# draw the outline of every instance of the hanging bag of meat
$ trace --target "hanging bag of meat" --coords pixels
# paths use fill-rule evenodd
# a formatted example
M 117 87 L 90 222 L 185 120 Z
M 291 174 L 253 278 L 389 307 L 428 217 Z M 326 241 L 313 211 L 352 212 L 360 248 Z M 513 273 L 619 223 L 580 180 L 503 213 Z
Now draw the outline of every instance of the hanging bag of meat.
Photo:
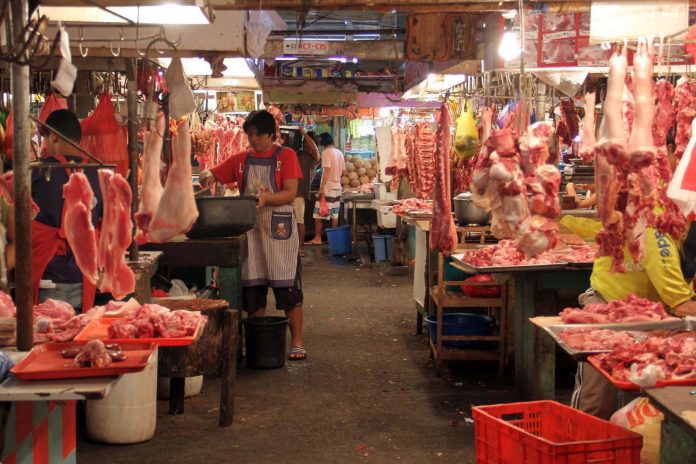
M 105 163 L 110 164 L 115 164 L 117 172 L 125 177 L 128 170 L 128 161 L 127 138 L 116 120 L 116 113 L 109 94 L 105 93 L 101 98 L 93 114 L 82 121 L 82 146 Z
M 327 201 L 324 195 L 322 194 L 320 198 L 320 200 L 319 215 L 323 217 L 328 217 L 330 212 L 329 210 Z
M 466 100 L 464 107 L 457 120 L 455 136 L 453 147 L 457 155 L 462 159 L 468 159 L 475 155 L 478 147 L 479 137 L 477 126 L 470 103 Z

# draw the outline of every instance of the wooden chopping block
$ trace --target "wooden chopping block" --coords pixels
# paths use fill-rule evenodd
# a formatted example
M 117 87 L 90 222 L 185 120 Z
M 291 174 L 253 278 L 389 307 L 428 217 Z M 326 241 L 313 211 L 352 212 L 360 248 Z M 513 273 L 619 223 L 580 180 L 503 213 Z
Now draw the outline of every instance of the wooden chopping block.
M 224 311 L 228 309 L 229 305 L 226 300 L 196 299 L 190 300 L 161 300 L 156 303 L 173 310 L 182 310 L 199 311 L 208 318 L 207 324 L 196 342 L 190 346 L 178 347 L 160 347 L 158 365 L 158 376 L 163 377 L 190 377 L 200 375 L 220 375 L 221 364 L 223 316 Z

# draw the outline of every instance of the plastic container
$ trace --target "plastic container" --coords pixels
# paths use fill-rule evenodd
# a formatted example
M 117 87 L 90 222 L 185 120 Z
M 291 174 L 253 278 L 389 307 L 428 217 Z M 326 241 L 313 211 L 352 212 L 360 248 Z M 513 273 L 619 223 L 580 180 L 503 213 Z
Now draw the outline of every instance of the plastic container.
M 352 249 L 350 227 L 346 225 L 333 228 L 326 229 L 327 238 L 329 244 L 330 254 L 340 256 L 345 255 L 350 253 Z
M 242 320 L 244 327 L 246 354 L 247 366 L 251 368 L 262 369 L 270 369 L 279 368 L 285 365 L 286 353 L 286 336 L 288 321 L 286 317 L 270 316 L 247 318 Z
M 86 405 L 86 428 L 88 436 L 93 441 L 111 444 L 128 444 L 139 443 L 151 439 L 154 435 L 156 426 L 157 408 L 157 350 L 155 350 L 148 364 L 142 372 L 123 375 L 105 398 L 100 400 L 87 400 Z
M 192 397 L 201 393 L 203 384 L 204 376 L 200 374 L 199 376 L 187 377 L 185 379 L 185 390 L 184 397 Z M 158 378 L 157 393 L 158 398 L 163 399 L 170 399 L 170 378 L 166 377 Z
M 372 235 L 374 252 L 375 258 L 375 262 L 391 261 L 392 249 L 392 241 L 394 237 L 391 235 L 383 235 L 376 234 Z
M 472 407 L 475 425 L 476 464 L 513 464 L 524 463 L 547 464 L 583 464 L 591 462 L 605 464 L 639 464 L 643 439 L 641 435 L 553 401 L 537 401 L 533 402 Z
M 495 325 L 495 320 L 491 317 L 486 315 L 467 313 L 446 313 L 442 315 L 442 336 L 487 336 L 492 335 Z M 482 346 L 483 342 L 473 341 L 443 341 L 443 346 L 462 348 L 470 348 Z M 433 343 L 437 343 L 437 315 L 430 315 L 425 318 L 425 321 L 428 325 L 430 338 Z

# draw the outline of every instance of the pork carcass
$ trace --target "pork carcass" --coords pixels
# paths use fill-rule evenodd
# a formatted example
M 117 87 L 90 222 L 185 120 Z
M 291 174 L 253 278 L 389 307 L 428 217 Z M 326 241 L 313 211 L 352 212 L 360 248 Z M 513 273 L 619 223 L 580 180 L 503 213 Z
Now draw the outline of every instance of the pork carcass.
M 584 110 L 585 111 L 583 121 L 580 144 L 579 147 L 579 157 L 586 163 L 591 163 L 594 158 L 593 153 L 596 142 L 595 133 L 595 110 L 596 96 L 595 92 L 587 92 L 584 97 L 584 101 L 585 105 Z
M 189 123 L 186 118 L 177 128 L 177 133 L 172 142 L 173 162 L 168 175 L 163 192 L 156 211 L 150 223 L 148 238 L 150 242 L 159 243 L 165 242 L 177 235 L 188 232 L 198 216 L 198 212 L 195 201 L 192 181 L 191 160 L 191 140 L 189 132 Z
M 91 220 L 94 195 L 88 179 L 83 172 L 75 172 L 70 175 L 69 181 L 63 186 L 63 196 L 65 203 L 64 213 L 62 221 L 62 229 L 69 245 L 75 257 L 77 265 L 85 278 L 92 284 L 96 284 L 98 277 L 96 232 Z
M 451 254 L 456 248 L 458 240 L 451 209 L 451 203 L 452 199 L 449 180 L 450 176 L 449 161 L 450 144 L 451 140 L 450 133 L 450 115 L 447 107 L 444 103 L 441 107 L 436 141 L 435 158 L 435 178 L 433 208 L 433 216 L 430 237 L 430 250 L 436 250 L 446 255 Z
M 134 291 L 135 287 L 135 276 L 133 270 L 126 264 L 125 253 L 131 243 L 132 225 L 130 214 L 132 195 L 128 182 L 119 174 L 107 169 L 98 170 L 101 191 L 104 203 L 104 212 L 101 233 L 99 239 L 98 264 L 103 271 L 103 277 L 100 288 L 102 292 L 109 292 L 117 299 L 121 299 Z
M 163 189 L 160 178 L 161 160 L 161 155 L 163 142 L 162 135 L 164 128 L 164 118 L 158 118 L 156 126 L 145 137 L 143 151 L 143 173 L 142 184 L 140 188 L 139 205 L 139 209 L 134 215 L 137 227 L 137 231 L 135 237 L 135 241 L 140 244 L 147 243 L 150 224 L 159 204 L 164 189 Z

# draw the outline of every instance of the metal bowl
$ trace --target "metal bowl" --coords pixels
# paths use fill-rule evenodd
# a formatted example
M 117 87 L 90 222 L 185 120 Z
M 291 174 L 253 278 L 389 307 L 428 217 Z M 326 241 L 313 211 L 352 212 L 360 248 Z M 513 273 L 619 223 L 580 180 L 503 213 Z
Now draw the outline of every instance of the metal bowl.
M 488 212 L 474 204 L 471 192 L 465 192 L 454 197 L 454 212 L 458 223 L 462 225 L 484 225 L 488 223 L 490 216 Z

